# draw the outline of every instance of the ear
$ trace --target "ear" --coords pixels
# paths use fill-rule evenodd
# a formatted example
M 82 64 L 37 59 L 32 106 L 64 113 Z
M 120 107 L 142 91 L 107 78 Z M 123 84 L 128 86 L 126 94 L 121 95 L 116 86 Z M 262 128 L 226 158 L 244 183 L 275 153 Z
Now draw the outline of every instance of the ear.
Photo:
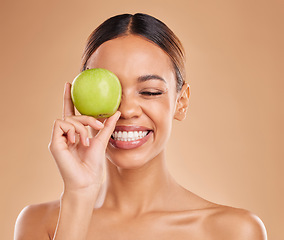
M 189 104 L 190 88 L 189 84 L 185 82 L 178 96 L 175 113 L 174 115 L 174 119 L 176 119 L 180 121 L 184 120 L 186 116 L 187 109 Z

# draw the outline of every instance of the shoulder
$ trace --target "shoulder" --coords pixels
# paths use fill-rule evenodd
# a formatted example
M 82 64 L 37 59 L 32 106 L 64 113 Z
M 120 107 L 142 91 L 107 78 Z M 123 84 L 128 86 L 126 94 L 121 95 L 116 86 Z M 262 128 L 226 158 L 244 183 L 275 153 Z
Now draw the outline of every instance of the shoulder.
M 60 205 L 59 201 L 50 202 L 26 206 L 20 213 L 16 221 L 15 228 L 14 240 L 23 240 L 27 239 L 31 240 L 36 239 L 49 239 L 49 233 L 52 228 L 55 228 L 57 222 L 59 211 Z
M 267 236 L 265 228 L 263 222 L 254 214 L 246 210 L 230 207 L 220 205 L 216 205 L 216 207 L 212 209 L 211 214 L 209 214 L 204 223 L 206 228 L 212 233 L 211 236 L 216 236 L 216 239 L 246 240 L 267 240 Z

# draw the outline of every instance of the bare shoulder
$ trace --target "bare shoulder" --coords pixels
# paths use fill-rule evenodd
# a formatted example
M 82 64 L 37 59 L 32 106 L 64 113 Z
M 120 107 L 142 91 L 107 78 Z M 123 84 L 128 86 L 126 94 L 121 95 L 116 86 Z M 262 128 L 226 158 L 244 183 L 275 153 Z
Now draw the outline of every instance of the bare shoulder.
M 246 240 L 267 240 L 267 236 L 265 228 L 263 223 L 258 216 L 246 210 L 221 205 L 217 205 L 213 207 L 211 212 L 206 218 L 204 224 L 211 234 L 211 236 L 216 236 L 216 239 Z
M 56 226 L 57 221 L 59 212 L 60 204 L 59 200 L 58 201 L 50 202 L 26 206 L 20 213 L 16 221 L 15 228 L 14 236 L 14 240 L 23 240 L 30 239 L 28 240 L 39 239 L 50 239 L 50 232 L 53 232 Z

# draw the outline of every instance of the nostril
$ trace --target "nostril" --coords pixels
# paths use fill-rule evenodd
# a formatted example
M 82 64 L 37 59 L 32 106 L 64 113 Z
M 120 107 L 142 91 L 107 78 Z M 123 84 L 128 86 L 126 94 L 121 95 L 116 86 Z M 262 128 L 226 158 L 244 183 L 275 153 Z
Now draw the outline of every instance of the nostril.
M 140 104 L 132 97 L 129 96 L 127 97 L 122 98 L 118 109 L 121 113 L 121 118 L 124 119 L 140 116 L 142 112 L 142 110 Z

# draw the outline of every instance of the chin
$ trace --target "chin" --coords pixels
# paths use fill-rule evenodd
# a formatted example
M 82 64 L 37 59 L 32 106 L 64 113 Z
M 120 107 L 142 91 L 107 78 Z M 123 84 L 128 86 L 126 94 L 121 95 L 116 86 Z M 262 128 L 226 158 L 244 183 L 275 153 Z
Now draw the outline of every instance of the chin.
M 151 132 L 142 140 L 146 140 L 142 144 L 134 142 L 119 144 L 114 144 L 110 139 L 106 152 L 106 157 L 111 165 L 120 169 L 126 169 L 130 170 L 143 168 L 154 163 L 159 163 L 163 159 L 164 151 L 164 147 L 165 141 L 160 141 L 158 145 L 154 140 L 152 132 Z M 129 148 L 127 144 L 131 144 Z
M 132 170 L 141 168 L 151 161 L 152 160 L 146 161 L 141 159 L 141 157 L 137 158 L 115 158 L 107 157 L 107 159 L 109 162 L 109 163 L 118 168 L 128 170 Z

